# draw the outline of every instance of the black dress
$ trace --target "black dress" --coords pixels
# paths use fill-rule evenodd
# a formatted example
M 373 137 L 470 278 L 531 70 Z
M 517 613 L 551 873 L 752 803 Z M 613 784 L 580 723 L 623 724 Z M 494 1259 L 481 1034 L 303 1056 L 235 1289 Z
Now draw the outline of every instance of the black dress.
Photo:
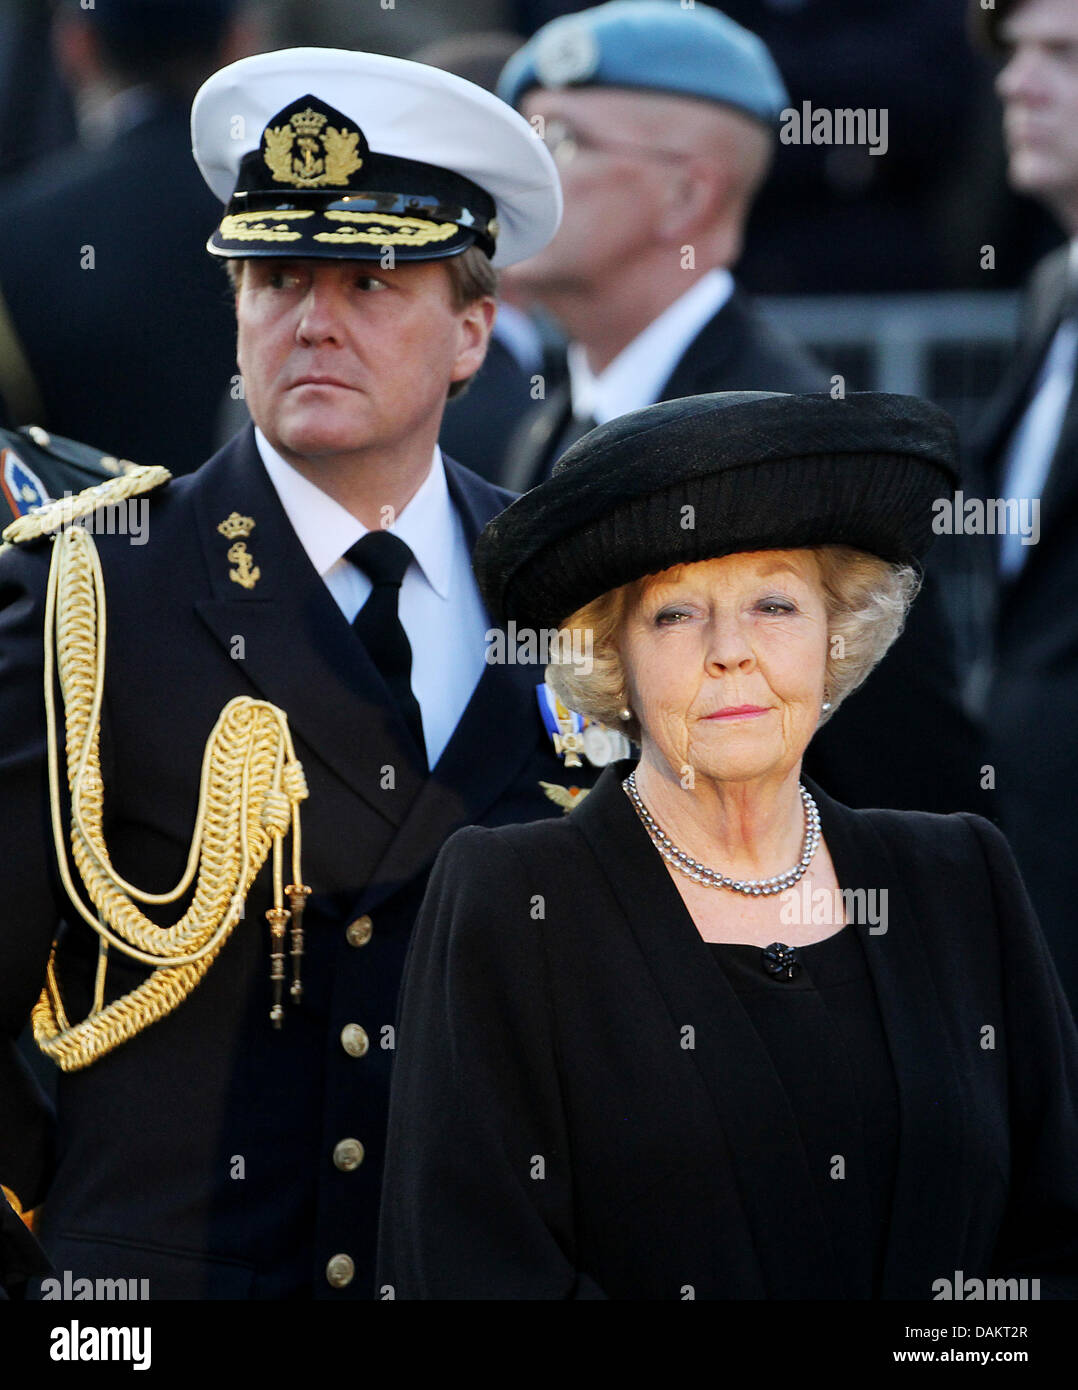
M 761 947 L 744 944 L 710 943 L 710 951 L 723 970 L 767 1052 L 792 1105 L 836 1259 L 848 1283 L 848 1299 L 879 1298 L 898 1148 L 898 1100 L 893 1068 L 867 964 L 855 932 L 846 927 L 826 939 L 797 948 L 798 967 L 792 978 L 765 970 Z

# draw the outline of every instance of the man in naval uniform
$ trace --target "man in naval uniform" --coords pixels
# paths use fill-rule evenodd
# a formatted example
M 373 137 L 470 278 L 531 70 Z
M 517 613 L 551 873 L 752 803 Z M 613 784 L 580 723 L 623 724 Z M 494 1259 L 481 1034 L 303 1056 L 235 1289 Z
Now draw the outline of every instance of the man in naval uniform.
M 253 424 L 193 475 L 170 481 L 154 468 L 115 480 L 111 505 L 77 504 L 16 521 L 0 560 L 0 789 L 7 828 L 0 984 L 0 1178 L 25 1209 L 43 1203 L 36 1230 L 55 1267 L 79 1277 L 148 1278 L 151 1298 L 372 1297 L 375 1239 L 398 983 L 430 864 L 457 827 L 555 816 L 594 775 L 572 750 L 585 734 L 542 696 L 542 666 L 488 662 L 487 618 L 469 566 L 471 543 L 509 495 L 441 456 L 436 443 L 446 397 L 480 367 L 494 315 L 495 267 L 536 253 L 554 233 L 561 210 L 557 171 L 521 116 L 472 84 L 414 62 L 323 48 L 256 55 L 215 73 L 196 96 L 192 117 L 195 159 L 226 211 L 207 248 L 226 261 L 235 290 L 239 361 Z M 34 1036 L 62 1068 L 54 1126 L 13 1047 L 33 1007 Z M 43 659 L 58 671 L 42 701 Z

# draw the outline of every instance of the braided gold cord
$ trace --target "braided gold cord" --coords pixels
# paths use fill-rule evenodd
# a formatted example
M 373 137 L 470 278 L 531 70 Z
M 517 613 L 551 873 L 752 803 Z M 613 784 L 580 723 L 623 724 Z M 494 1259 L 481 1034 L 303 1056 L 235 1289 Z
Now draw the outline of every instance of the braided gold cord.
M 133 466 L 122 476 L 108 479 L 75 495 L 50 501 L 11 521 L 0 534 L 5 544 L 19 544 L 51 534 L 88 516 L 103 505 L 118 503 L 147 492 L 169 480 L 172 473 L 160 466 Z
M 130 992 L 72 1026 L 64 1013 L 57 977 L 54 945 L 43 990 L 31 1018 L 38 1047 L 66 1071 L 85 1067 L 175 1009 L 200 982 L 242 915 L 245 896 L 273 848 L 279 866 L 284 836 L 292 829 L 296 882 L 300 882 L 298 858 L 299 804 L 308 794 L 301 766 L 296 760 L 285 713 L 270 703 L 242 696 L 227 703 L 205 745 L 195 826 L 185 871 L 177 886 L 165 894 L 143 893 L 118 875 L 111 862 L 103 834 L 104 795 L 99 746 L 106 638 L 104 583 L 96 546 L 86 529 L 73 525 L 55 538 L 45 618 L 45 687 L 53 832 L 61 878 L 73 906 L 107 946 L 154 968 L 153 974 Z M 72 880 L 61 821 L 55 695 L 57 675 L 65 714 L 67 780 L 71 804 L 70 842 L 74 866 L 96 913 L 87 909 Z M 175 923 L 164 928 L 148 918 L 134 903 L 169 904 L 183 896 L 195 881 L 191 904 Z M 275 904 L 282 902 L 279 868 L 275 874 Z

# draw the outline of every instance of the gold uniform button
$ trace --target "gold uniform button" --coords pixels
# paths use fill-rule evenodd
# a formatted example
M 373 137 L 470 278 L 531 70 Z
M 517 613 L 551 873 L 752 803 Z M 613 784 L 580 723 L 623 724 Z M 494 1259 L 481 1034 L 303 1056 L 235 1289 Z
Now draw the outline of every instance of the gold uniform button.
M 341 1044 L 348 1055 L 358 1058 L 364 1056 L 369 1048 L 369 1039 L 364 1029 L 357 1024 L 349 1023 L 341 1030 Z
M 337 1169 L 346 1172 L 354 1171 L 362 1162 L 365 1155 L 364 1144 L 353 1138 L 346 1138 L 338 1142 L 333 1148 L 333 1162 Z
M 329 1284 L 335 1288 L 344 1288 L 354 1279 L 355 1267 L 352 1258 L 346 1254 L 340 1253 L 331 1257 L 326 1266 L 326 1277 Z
M 349 944 L 354 947 L 362 947 L 370 941 L 373 930 L 372 918 L 368 915 L 363 915 L 351 923 L 346 929 L 346 938 Z

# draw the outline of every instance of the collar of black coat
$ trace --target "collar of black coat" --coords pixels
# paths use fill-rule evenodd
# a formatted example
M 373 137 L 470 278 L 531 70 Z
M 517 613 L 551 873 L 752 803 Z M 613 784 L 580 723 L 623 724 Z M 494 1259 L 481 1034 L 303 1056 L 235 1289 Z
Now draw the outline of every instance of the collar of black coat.
M 762 1297 L 785 1298 L 806 1287 L 820 1287 L 822 1297 L 846 1297 L 841 1271 L 837 1269 L 790 1103 L 766 1052 L 728 981 L 692 922 L 674 882 L 620 784 L 635 764 L 629 759 L 610 765 L 567 821 L 583 834 L 621 907 L 674 1020 L 695 1025 L 695 1047 L 691 1054 L 710 1092 L 738 1171 L 761 1262 Z M 907 835 L 919 826 L 928 836 L 941 818 L 920 813 L 851 810 L 804 778 L 818 805 L 823 833 L 841 887 L 888 890 L 888 931 L 873 936 L 867 924 L 852 927 L 862 943 L 893 1059 L 900 1102 L 900 1148 L 883 1282 L 884 1298 L 929 1298 L 932 1277 L 953 1263 L 974 1194 L 964 1190 L 962 1102 L 958 1065 L 921 939 L 918 914 L 890 847 L 899 828 Z M 774 1215 L 777 1199 L 802 1228 L 795 1259 Z

